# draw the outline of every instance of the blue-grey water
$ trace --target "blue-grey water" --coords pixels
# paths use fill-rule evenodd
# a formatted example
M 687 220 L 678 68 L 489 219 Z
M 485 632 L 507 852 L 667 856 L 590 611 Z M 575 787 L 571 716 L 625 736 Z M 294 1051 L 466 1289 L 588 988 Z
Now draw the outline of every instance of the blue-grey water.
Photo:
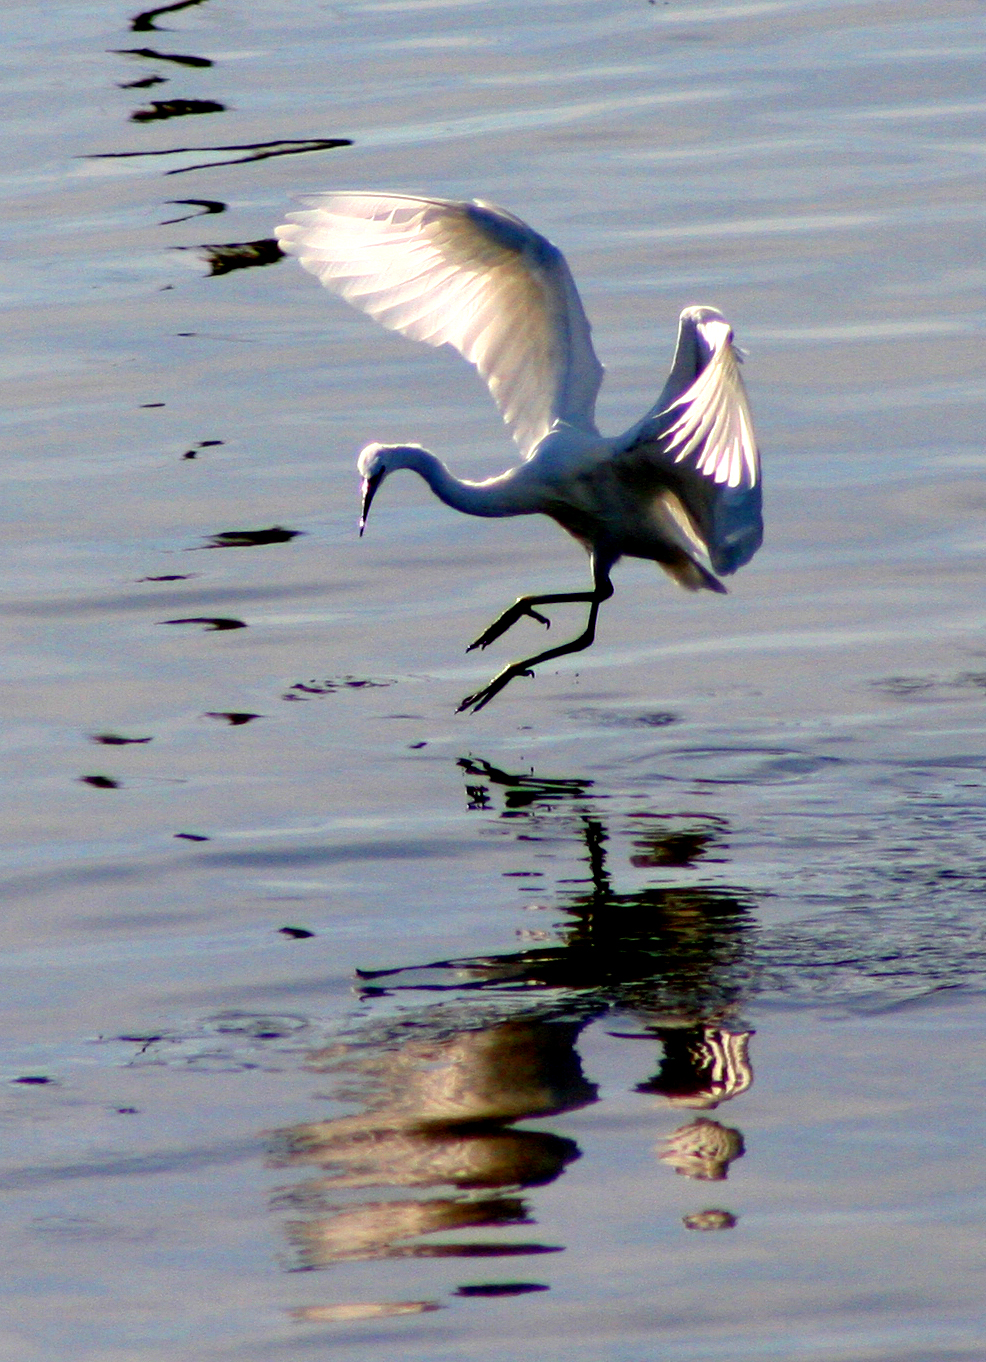
M 982 6 L 972 0 L 615 0 L 184 3 L 140 10 L 104 0 L 5 5 L 2 546 L 2 1231 L 5 1261 L 0 1353 L 16 1361 L 149 1362 L 330 1357 L 489 1361 L 971 1362 L 984 1356 L 983 1024 L 986 1019 L 986 604 Z M 516 457 L 482 384 L 457 356 L 412 345 L 355 314 L 265 247 L 294 193 L 340 186 L 490 198 L 526 218 L 567 252 L 607 368 L 600 424 L 620 430 L 655 401 L 686 303 L 720 306 L 740 340 L 767 473 L 767 542 L 724 597 L 683 595 L 645 562 L 621 563 L 595 648 L 516 682 L 479 716 L 454 716 L 459 698 L 539 635 L 532 623 L 479 657 L 463 648 L 519 592 L 581 589 L 585 555 L 547 520 L 482 521 L 455 515 L 410 476 L 388 482 L 359 541 L 354 453 L 369 440 L 420 440 L 467 477 L 498 472 Z

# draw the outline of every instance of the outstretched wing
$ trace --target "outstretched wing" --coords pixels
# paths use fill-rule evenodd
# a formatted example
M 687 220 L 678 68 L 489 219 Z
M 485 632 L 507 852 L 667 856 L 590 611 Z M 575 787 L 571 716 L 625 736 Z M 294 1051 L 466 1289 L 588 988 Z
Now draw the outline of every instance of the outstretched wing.
M 739 370 L 741 356 L 734 345 L 732 329 L 719 311 L 709 307 L 691 307 L 681 312 L 677 348 L 669 377 L 657 405 L 627 436 L 613 465 L 636 482 L 648 475 L 659 477 L 680 499 L 706 547 L 714 571 L 728 575 L 750 560 L 762 542 L 762 500 L 760 463 L 748 400 Z
M 450 343 L 478 369 L 526 458 L 557 419 L 595 434 L 594 407 L 603 372 L 592 347 L 589 324 L 562 252 L 519 219 L 493 205 L 357 192 L 338 192 L 301 198 L 305 210 L 290 214 L 288 222 L 276 229 L 279 244 L 327 287 L 392 330 L 434 346 Z

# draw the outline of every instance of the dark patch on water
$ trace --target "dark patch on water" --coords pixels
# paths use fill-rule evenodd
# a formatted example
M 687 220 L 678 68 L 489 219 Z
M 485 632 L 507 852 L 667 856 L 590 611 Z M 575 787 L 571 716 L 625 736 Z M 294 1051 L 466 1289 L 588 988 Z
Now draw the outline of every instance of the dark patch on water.
M 94 153 L 86 155 L 81 159 L 126 159 L 138 157 L 158 156 L 219 151 L 247 151 L 249 155 L 218 161 L 213 161 L 170 169 L 163 173 L 170 175 L 290 155 L 295 155 L 353 145 L 352 140 L 347 138 L 322 138 L 318 139 L 280 139 L 271 142 L 244 144 L 229 144 L 195 147 L 180 147 L 128 152 Z
M 222 275 L 239 269 L 272 265 L 285 257 L 276 239 L 266 238 L 253 241 L 216 244 L 203 244 L 197 247 L 180 246 L 173 249 L 184 251 L 199 250 L 210 267 L 209 277 Z
M 287 542 L 304 534 L 303 532 L 276 526 L 268 528 L 252 530 L 236 530 L 216 533 L 210 536 L 207 543 L 197 547 L 210 549 L 261 546 Z
M 243 621 L 229 617 L 183 617 L 159 622 L 166 625 L 199 624 L 205 626 L 208 631 L 218 631 L 238 629 L 247 627 Z
M 196 446 L 184 452 L 182 458 L 187 460 L 197 458 L 199 450 L 220 446 L 226 442 L 218 439 L 199 441 Z
M 520 1282 L 464 1284 L 458 1287 L 454 1294 L 460 1297 L 501 1297 L 514 1296 L 550 1290 L 549 1286 L 544 1284 Z
M 132 55 L 144 58 L 166 61 L 188 67 L 201 68 L 212 67 L 215 63 L 210 59 L 194 55 L 161 52 L 147 47 L 130 49 L 109 49 L 113 54 L 122 55 Z
M 152 741 L 152 737 L 128 737 L 112 733 L 91 735 L 90 740 L 103 745 L 120 746 L 132 744 L 145 744 Z
M 190 214 L 162 221 L 161 225 L 172 225 L 201 216 L 223 213 L 227 210 L 227 205 L 221 201 L 198 199 L 186 199 L 166 201 L 175 205 L 184 205 L 201 208 L 203 212 Z M 165 405 L 161 404 L 144 404 L 147 405 Z
M 165 120 L 180 117 L 211 114 L 226 111 L 227 105 L 211 100 L 175 98 L 167 100 L 152 100 L 149 107 L 134 111 L 130 117 L 130 122 L 145 123 Z
M 205 0 L 172 0 L 170 3 L 140 12 L 131 19 L 130 30 L 135 32 L 152 31 L 158 31 L 158 27 L 154 21 L 159 16 L 197 6 L 207 1 Z
M 491 1243 L 475 1242 L 473 1243 L 430 1245 L 416 1245 L 388 1256 L 424 1258 L 466 1257 L 475 1258 L 509 1257 L 546 1254 L 563 1252 L 565 1245 L 548 1245 L 535 1242 L 513 1243 Z

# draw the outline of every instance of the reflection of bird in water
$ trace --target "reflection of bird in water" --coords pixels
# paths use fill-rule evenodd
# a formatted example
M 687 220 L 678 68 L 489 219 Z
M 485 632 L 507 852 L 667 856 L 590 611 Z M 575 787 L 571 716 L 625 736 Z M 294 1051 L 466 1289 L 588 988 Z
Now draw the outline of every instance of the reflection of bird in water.
M 502 1197 L 474 1201 L 447 1199 L 366 1202 L 329 1207 L 333 1214 L 318 1219 L 292 1221 L 286 1225 L 287 1238 L 298 1253 L 298 1266 L 310 1270 L 341 1262 L 383 1258 L 480 1256 L 474 1244 L 444 1243 L 430 1245 L 417 1242 L 422 1236 L 459 1230 L 486 1229 L 530 1223 L 520 1198 Z M 541 1245 L 500 1243 L 495 1241 L 486 1248 L 486 1256 L 495 1256 L 498 1247 L 502 1256 L 550 1251 Z
M 511 773 L 477 757 L 460 759 L 471 803 L 490 810 L 494 791 L 502 791 L 505 819 L 516 820 L 518 846 L 558 840 L 560 831 L 582 844 L 584 874 L 565 884 L 557 903 L 572 920 L 556 925 L 558 943 L 504 955 L 434 961 L 429 965 L 360 972 L 365 997 L 423 989 L 437 1001 L 374 1026 L 359 1026 L 347 1042 L 310 1055 L 309 1067 L 346 1077 L 338 1097 L 360 1100 L 362 1111 L 276 1132 L 272 1162 L 307 1174 L 278 1193 L 276 1204 L 303 1216 L 284 1226 L 300 1267 L 317 1268 L 353 1260 L 544 1254 L 557 1246 L 512 1237 L 531 1218 L 517 1191 L 553 1182 L 580 1153 L 573 1141 L 546 1130 L 515 1128 L 513 1122 L 575 1110 L 599 1100 L 597 1089 L 583 1074 L 576 1042 L 590 1019 L 616 1015 L 643 1024 L 626 1037 L 663 1044 L 662 1067 L 639 1091 L 663 1094 L 673 1106 L 709 1108 L 744 1091 L 753 1079 L 746 1048 L 750 1033 L 729 1028 L 750 975 L 745 962 L 752 930 L 751 905 L 738 892 L 693 882 L 618 892 L 606 863 L 611 834 L 630 841 L 640 868 L 690 867 L 719 846 L 728 829 L 723 819 L 699 813 L 673 816 L 640 809 L 605 822 L 590 811 L 592 782 Z M 660 1158 L 691 1179 L 718 1181 L 744 1149 L 740 1133 L 702 1115 L 666 1138 Z M 702 1210 L 688 1228 L 723 1228 L 735 1221 L 729 1212 Z M 416 1192 L 363 1200 L 360 1190 L 384 1186 Z M 430 1237 L 445 1230 L 470 1238 L 436 1244 Z
M 276 230 L 280 244 L 331 289 L 393 330 L 435 346 L 449 343 L 478 368 L 524 455 L 524 463 L 481 484 L 460 480 L 434 455 L 417 445 L 368 445 L 358 459 L 363 485 L 361 533 L 373 498 L 386 475 L 401 468 L 416 471 L 444 503 L 469 514 L 490 517 L 543 513 L 552 517 L 591 553 L 592 590 L 521 597 L 495 620 L 470 647 L 486 648 L 524 616 L 549 624 L 536 606 L 583 601 L 589 608 L 586 627 L 575 639 L 508 665 L 482 689 L 464 699 L 458 709 L 480 709 L 513 679 L 535 665 L 591 646 L 600 604 L 613 594 L 610 570 L 624 554 L 655 561 L 685 589 L 725 590 L 715 574 L 730 574 L 752 558 L 762 539 L 759 460 L 731 327 L 716 309 L 697 305 L 683 310 L 671 373 L 655 406 L 622 436 L 604 439 L 595 426 L 594 407 L 602 376 L 586 317 L 566 262 L 559 250 L 512 214 L 491 205 L 369 193 L 330 193 L 303 198 L 304 209 Z
M 332 1305 L 323 1305 L 296 1307 L 288 1310 L 289 1317 L 299 1322 L 310 1323 L 337 1322 L 385 1318 L 399 1315 L 418 1314 L 442 1308 L 437 1301 L 420 1300 L 416 1301 L 388 1301 L 354 1302 Z
M 750 1031 L 737 1032 L 716 1026 L 655 1028 L 654 1034 L 661 1038 L 664 1049 L 664 1058 L 657 1076 L 637 1086 L 637 1091 L 662 1094 L 672 1106 L 702 1109 L 711 1109 L 747 1090 L 754 1080 L 748 1054 Z
M 619 1011 L 644 1024 L 639 1038 L 664 1043 L 666 1060 L 658 1076 L 639 1090 L 660 1092 L 689 1106 L 710 1107 L 744 1090 L 752 1079 L 745 1047 L 747 1035 L 723 1024 L 735 1014 L 750 982 L 749 955 L 755 931 L 750 900 L 735 890 L 700 884 L 649 886 L 620 893 L 607 867 L 608 824 L 592 813 L 581 809 L 553 820 L 549 840 L 557 840 L 561 822 L 585 845 L 585 877 L 566 880 L 557 904 L 571 920 L 556 926 L 558 941 L 507 954 L 439 961 L 400 969 L 359 971 L 366 995 L 418 988 L 522 993 L 533 1007 L 538 990 L 557 993 L 547 1006 L 556 1011 L 560 995 L 569 1014 L 584 1017 Z M 573 782 L 526 776 L 523 783 L 488 763 L 469 758 L 467 771 L 497 784 L 509 781 L 504 818 L 523 818 L 521 838 L 526 845 L 543 840 L 537 825 L 546 811 L 583 793 Z M 649 861 L 681 860 L 682 846 L 690 847 L 690 865 L 718 843 L 724 824 L 697 814 L 671 820 L 663 835 L 648 820 L 646 840 L 634 839 L 633 846 L 646 846 Z M 636 835 L 638 814 L 627 820 Z M 660 849 L 667 842 L 673 849 L 666 858 Z
M 680 1174 L 690 1178 L 708 1181 L 720 1181 L 726 1178 L 729 1164 L 745 1152 L 742 1134 L 737 1130 L 705 1117 L 699 1117 L 664 1138 L 664 1148 L 659 1155 L 660 1159 L 674 1168 Z
M 682 1222 L 687 1229 L 706 1231 L 719 1230 L 733 1228 L 737 1222 L 737 1217 L 731 1212 L 720 1209 L 708 1209 L 703 1211 L 689 1214 L 682 1217 Z
M 338 1048 L 310 1057 L 311 1068 L 349 1073 L 349 1096 L 361 1088 L 370 1100 L 365 1110 L 353 1115 L 276 1131 L 271 1156 L 279 1166 L 321 1168 L 324 1176 L 300 1182 L 278 1194 L 277 1203 L 318 1217 L 290 1222 L 285 1229 L 303 1267 L 323 1267 L 334 1262 L 374 1258 L 535 1254 L 554 1251 L 550 1245 L 504 1240 L 497 1234 L 478 1243 L 420 1244 L 422 1236 L 453 1230 L 501 1229 L 530 1222 L 523 1199 L 500 1191 L 550 1183 L 580 1154 L 573 1141 L 546 1131 L 511 1129 L 512 1121 L 555 1114 L 595 1102 L 598 1090 L 584 1078 L 574 1045 L 582 1023 L 522 1020 L 450 1031 L 436 1019 L 415 1035 L 402 1029 L 378 1042 Z M 383 1185 L 417 1188 L 452 1186 L 453 1195 L 407 1200 L 403 1198 L 336 1203 L 341 1190 Z

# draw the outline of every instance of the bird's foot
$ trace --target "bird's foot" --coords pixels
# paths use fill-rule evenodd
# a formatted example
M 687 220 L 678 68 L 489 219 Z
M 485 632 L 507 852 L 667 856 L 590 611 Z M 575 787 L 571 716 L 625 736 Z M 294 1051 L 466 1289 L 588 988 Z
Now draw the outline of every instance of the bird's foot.
M 550 620 L 535 609 L 524 597 L 512 605 L 493 621 L 491 625 L 475 640 L 467 648 L 467 652 L 477 649 L 484 649 L 507 631 L 524 616 L 532 618 L 550 629 Z
M 477 692 L 464 698 L 457 707 L 456 713 L 470 712 L 476 713 L 488 703 L 517 676 L 524 676 L 533 678 L 534 674 L 524 663 L 512 664 L 499 673 L 483 688 Z

